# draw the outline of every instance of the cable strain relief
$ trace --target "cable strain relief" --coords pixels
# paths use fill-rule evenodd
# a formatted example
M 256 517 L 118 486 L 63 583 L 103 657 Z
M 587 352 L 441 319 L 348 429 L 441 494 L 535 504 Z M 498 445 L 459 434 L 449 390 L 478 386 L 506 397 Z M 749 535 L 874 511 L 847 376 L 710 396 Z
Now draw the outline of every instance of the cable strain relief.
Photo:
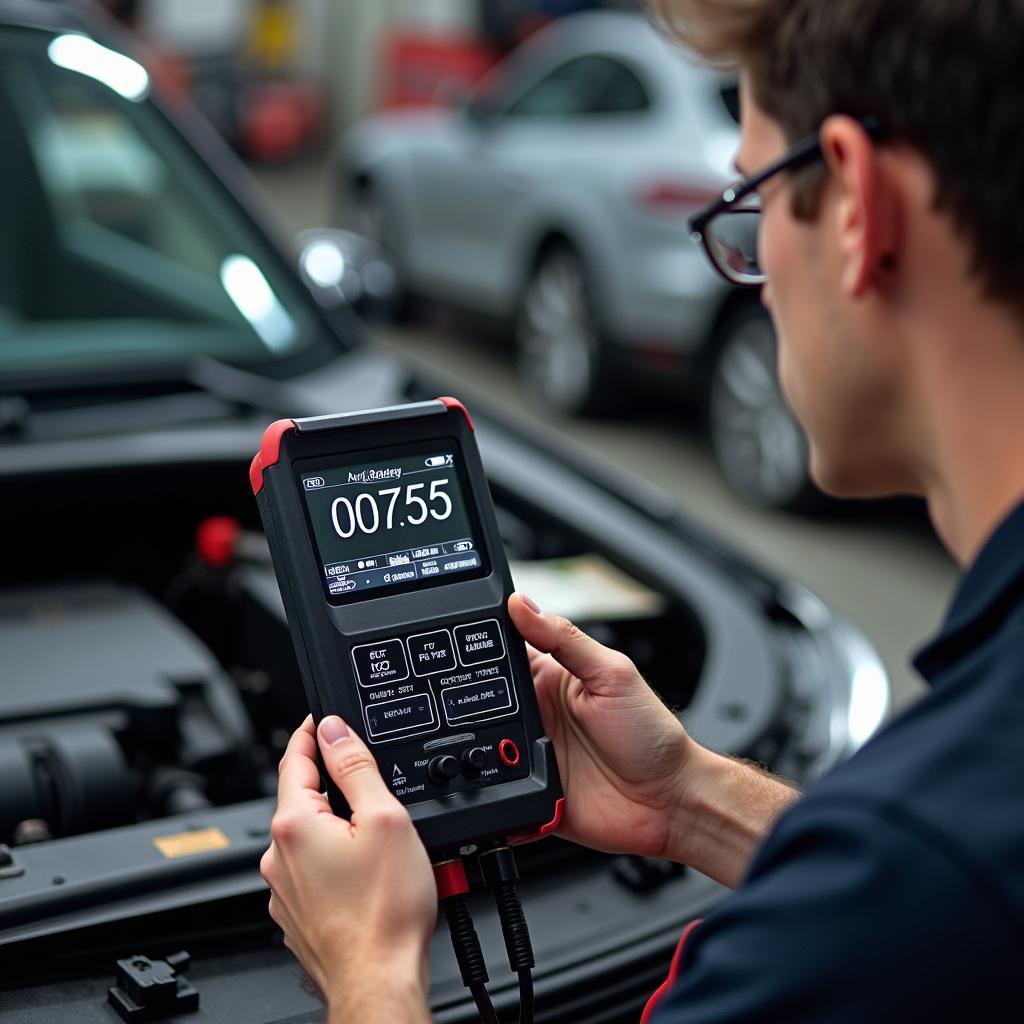
M 443 901 L 455 895 L 468 893 L 470 888 L 463 861 L 457 857 L 432 864 L 439 900 Z
M 441 904 L 446 917 L 457 962 L 459 966 L 463 982 L 466 987 L 487 984 L 489 977 L 479 940 L 468 908 L 465 894 L 460 893 L 444 899 Z
M 519 875 L 514 854 L 507 845 L 501 844 L 479 853 L 478 860 L 485 884 L 492 889 L 500 883 L 518 883 Z

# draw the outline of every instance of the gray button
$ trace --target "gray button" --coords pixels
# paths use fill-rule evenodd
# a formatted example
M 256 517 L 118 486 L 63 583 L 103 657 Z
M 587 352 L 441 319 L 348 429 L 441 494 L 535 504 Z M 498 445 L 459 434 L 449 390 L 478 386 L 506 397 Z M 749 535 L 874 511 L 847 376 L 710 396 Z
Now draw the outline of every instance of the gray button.
M 409 669 L 402 640 L 395 638 L 362 645 L 352 648 L 352 656 L 359 682 L 363 687 L 375 687 L 405 679 L 409 677 Z
M 446 716 L 450 722 L 496 715 L 512 707 L 512 699 L 507 679 L 502 678 L 442 689 L 441 696 Z
M 424 728 L 434 725 L 436 721 L 432 700 L 429 694 L 417 694 L 412 696 L 366 705 L 365 712 L 370 737 L 377 738 L 401 731 L 417 728 Z
M 496 618 L 454 627 L 455 640 L 460 660 L 465 667 L 498 660 L 505 656 L 505 648 L 501 628 Z
M 456 659 L 452 644 L 451 634 L 446 628 L 426 633 L 410 636 L 407 641 L 413 671 L 416 676 L 424 676 L 443 671 L 450 671 L 456 668 Z

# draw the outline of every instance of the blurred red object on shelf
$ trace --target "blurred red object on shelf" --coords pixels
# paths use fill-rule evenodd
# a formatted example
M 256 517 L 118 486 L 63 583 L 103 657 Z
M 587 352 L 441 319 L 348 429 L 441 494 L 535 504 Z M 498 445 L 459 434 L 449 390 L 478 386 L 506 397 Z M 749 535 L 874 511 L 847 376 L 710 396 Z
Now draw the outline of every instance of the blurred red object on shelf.
M 386 108 L 434 106 L 442 102 L 443 85 L 459 82 L 471 87 L 496 61 L 500 55 L 484 41 L 466 35 L 440 36 L 433 34 L 419 34 L 403 31 L 391 34 L 384 39 L 379 86 L 379 106 Z
M 242 149 L 250 159 L 267 163 L 286 160 L 313 146 L 320 138 L 323 126 L 324 104 L 322 89 L 317 83 L 309 81 L 277 81 L 254 84 L 247 91 L 243 107 L 240 137 Z

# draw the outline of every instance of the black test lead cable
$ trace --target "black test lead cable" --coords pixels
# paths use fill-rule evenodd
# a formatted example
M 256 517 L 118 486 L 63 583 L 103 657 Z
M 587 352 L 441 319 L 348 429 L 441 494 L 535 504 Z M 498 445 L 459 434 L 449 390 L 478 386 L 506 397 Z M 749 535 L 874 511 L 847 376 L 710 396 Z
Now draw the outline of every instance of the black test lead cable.
M 438 862 L 433 865 L 439 900 L 446 917 L 456 958 L 464 984 L 473 996 L 482 1024 L 500 1024 L 486 988 L 489 978 L 479 941 L 466 900 L 469 886 L 462 860 L 457 857 Z
M 514 855 L 507 843 L 502 842 L 480 852 L 478 860 L 484 880 L 492 892 L 498 912 L 511 970 L 517 975 L 519 983 L 520 1009 L 519 1024 L 532 1024 L 534 1013 L 534 992 L 532 971 L 535 961 L 529 931 L 518 892 L 519 877 Z

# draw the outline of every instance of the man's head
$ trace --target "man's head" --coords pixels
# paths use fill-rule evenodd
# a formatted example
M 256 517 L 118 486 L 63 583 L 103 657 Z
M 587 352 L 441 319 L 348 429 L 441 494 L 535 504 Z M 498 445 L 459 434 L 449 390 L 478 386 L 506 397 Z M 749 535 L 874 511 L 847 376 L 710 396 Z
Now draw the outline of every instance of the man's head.
M 820 129 L 824 159 L 804 170 L 770 180 L 762 192 L 761 260 L 770 280 L 764 294 L 780 333 L 780 374 L 785 391 L 811 438 L 813 472 L 825 489 L 844 494 L 872 494 L 925 487 L 921 432 L 932 411 L 923 409 L 920 390 L 929 370 L 921 339 L 923 326 L 969 322 L 977 310 L 1024 331 L 1024 211 L 1020 196 L 1024 173 L 1024 76 L 1020 68 L 1020 43 L 1024 29 L 1023 0 L 649 0 L 658 21 L 708 58 L 741 67 L 743 96 L 742 141 L 736 164 L 749 176 L 780 156 L 792 142 Z M 857 120 L 873 116 L 882 124 L 879 142 L 874 144 Z

